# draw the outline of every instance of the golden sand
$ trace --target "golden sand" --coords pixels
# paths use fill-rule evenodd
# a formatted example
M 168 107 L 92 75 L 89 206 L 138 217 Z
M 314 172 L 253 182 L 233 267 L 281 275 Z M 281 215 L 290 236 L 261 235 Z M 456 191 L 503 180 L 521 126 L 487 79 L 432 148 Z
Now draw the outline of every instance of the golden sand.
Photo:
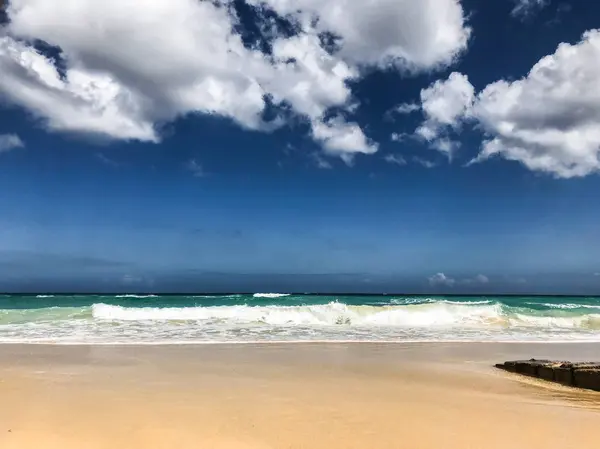
M 441 449 L 598 448 L 600 444 L 600 395 L 547 385 L 491 369 L 491 362 L 524 356 L 581 359 L 600 354 L 599 345 L 403 344 L 290 344 L 284 345 L 162 346 L 115 347 L 101 346 L 0 346 L 0 449 L 183 449 L 378 448 Z

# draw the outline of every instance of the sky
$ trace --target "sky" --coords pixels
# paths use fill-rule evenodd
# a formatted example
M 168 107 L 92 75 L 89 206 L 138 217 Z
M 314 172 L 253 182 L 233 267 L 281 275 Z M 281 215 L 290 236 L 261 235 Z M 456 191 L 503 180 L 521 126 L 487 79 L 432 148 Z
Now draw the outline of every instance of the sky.
M 585 0 L 327 0 L 13 0 L 2 2 L 0 18 L 0 291 L 154 291 L 158 292 L 243 291 L 461 293 L 600 293 L 600 22 L 600 4 Z

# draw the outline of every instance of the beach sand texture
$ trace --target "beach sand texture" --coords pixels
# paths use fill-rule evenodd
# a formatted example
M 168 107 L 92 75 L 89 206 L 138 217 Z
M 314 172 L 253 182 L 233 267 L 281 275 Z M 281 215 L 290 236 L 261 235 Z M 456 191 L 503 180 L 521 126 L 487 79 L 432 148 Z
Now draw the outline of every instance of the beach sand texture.
M 598 358 L 600 346 L 596 344 L 420 344 L 288 344 L 157 346 L 88 346 L 0 345 L 0 449 L 145 449 L 200 448 L 213 449 L 356 448 L 465 449 L 598 448 L 600 444 L 600 394 L 560 387 L 492 369 L 493 362 L 528 357 L 581 360 Z

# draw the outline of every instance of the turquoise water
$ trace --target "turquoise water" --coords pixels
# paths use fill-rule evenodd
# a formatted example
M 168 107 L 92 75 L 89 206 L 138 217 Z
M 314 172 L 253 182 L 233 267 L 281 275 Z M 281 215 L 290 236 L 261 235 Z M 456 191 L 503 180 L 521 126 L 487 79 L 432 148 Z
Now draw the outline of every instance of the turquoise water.
M 600 341 L 600 297 L 514 297 L 492 296 L 480 297 L 368 296 L 255 294 L 251 295 L 157 296 L 118 295 L 114 296 L 88 295 L 59 296 L 45 295 L 34 296 L 12 295 L 0 296 L 0 343 L 125 344 L 227 343 L 323 341 L 527 341 L 551 342 L 572 341 Z

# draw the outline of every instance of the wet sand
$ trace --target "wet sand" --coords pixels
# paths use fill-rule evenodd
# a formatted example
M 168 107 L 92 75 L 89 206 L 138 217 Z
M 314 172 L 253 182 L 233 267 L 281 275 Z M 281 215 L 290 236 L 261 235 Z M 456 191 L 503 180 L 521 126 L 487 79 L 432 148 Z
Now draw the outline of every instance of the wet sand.
M 380 448 L 406 448 L 410 449 L 467 448 L 597 448 L 600 440 L 600 394 L 557 386 L 495 370 L 491 364 L 509 359 L 537 357 L 577 361 L 600 359 L 600 344 L 420 344 L 295 344 L 175 346 L 88 346 L 0 345 L 0 447 L 4 449 L 153 449 L 157 448 L 256 449 L 303 448 L 327 449 Z

